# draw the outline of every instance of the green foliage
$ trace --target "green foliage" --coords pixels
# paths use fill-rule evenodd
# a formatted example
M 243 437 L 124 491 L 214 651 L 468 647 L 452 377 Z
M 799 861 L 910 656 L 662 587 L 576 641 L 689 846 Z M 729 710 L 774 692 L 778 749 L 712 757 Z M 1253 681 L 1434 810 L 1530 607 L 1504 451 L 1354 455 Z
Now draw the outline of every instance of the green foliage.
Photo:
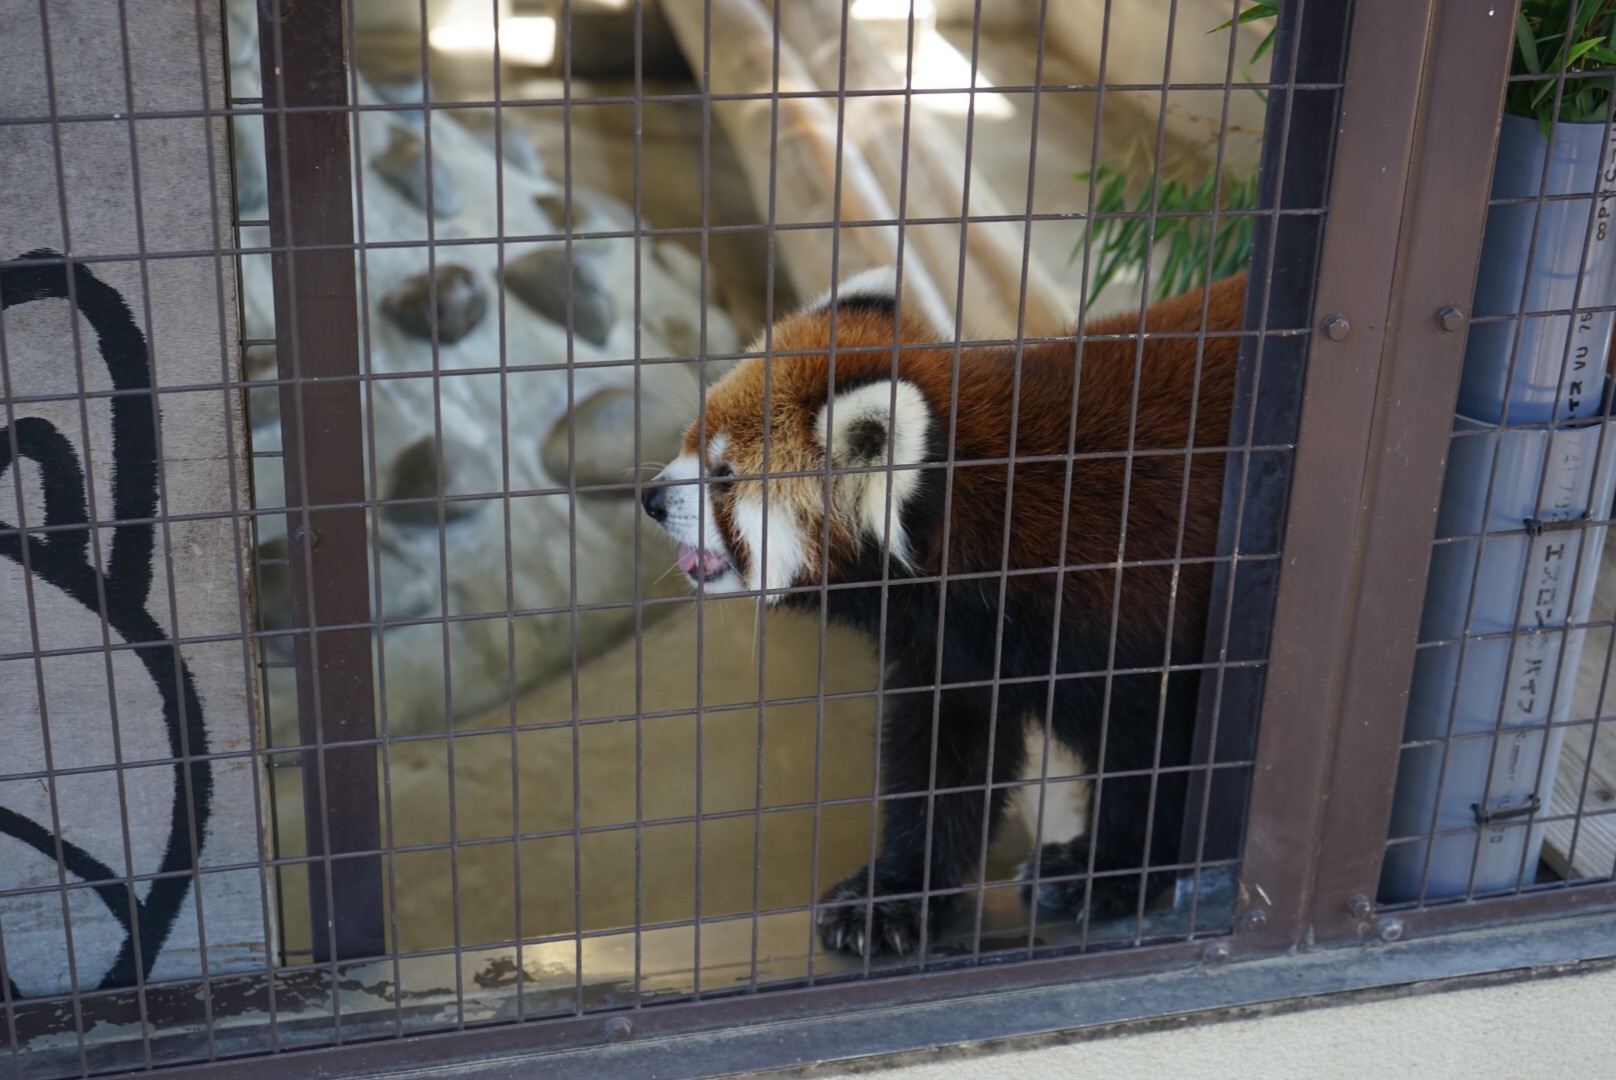
M 1087 301 L 1091 306 L 1107 285 L 1126 270 L 1141 270 L 1160 246 L 1166 245 L 1164 261 L 1153 283 L 1153 298 L 1162 299 L 1242 270 L 1249 260 L 1254 215 L 1243 212 L 1255 209 L 1258 183 L 1255 175 L 1225 176 L 1220 186 L 1213 174 L 1196 179 L 1185 171 L 1165 173 L 1129 199 L 1127 172 L 1106 164 L 1074 178 L 1093 184 L 1096 215 L 1126 215 L 1096 217 L 1085 241 L 1093 246 L 1094 259 Z M 1278 14 L 1278 3 L 1254 2 L 1235 18 L 1212 29 L 1214 33 Z M 1275 36 L 1271 29 L 1247 59 L 1247 72 L 1273 48 Z M 1080 244 L 1069 261 L 1075 261 L 1083 249 Z
M 1254 216 L 1248 213 L 1256 204 L 1257 178 L 1253 175 L 1225 179 L 1220 193 L 1212 175 L 1194 183 L 1181 175 L 1162 176 L 1153 193 L 1148 187 L 1129 200 L 1127 175 L 1119 169 L 1104 165 L 1093 174 L 1085 172 L 1075 178 L 1094 183 L 1096 214 L 1124 214 L 1128 216 L 1098 218 L 1090 230 L 1090 241 L 1095 247 L 1089 292 L 1089 304 L 1122 271 L 1147 265 L 1155 248 L 1165 245 L 1165 258 L 1153 284 L 1153 296 L 1158 300 L 1237 272 L 1248 262 Z M 1213 207 L 1219 211 L 1214 225 Z
M 1611 68 L 1616 66 L 1612 37 L 1616 30 L 1616 0 L 1524 0 L 1517 18 L 1512 74 L 1538 76 L 1542 78 L 1511 82 L 1505 105 L 1511 113 L 1535 118 L 1546 138 L 1552 122 L 1601 122 L 1606 119 L 1612 84 Z
M 1237 23 L 1243 24 L 1266 18 L 1276 18 L 1279 10 L 1277 3 L 1255 2 L 1235 18 L 1219 25 L 1209 32 L 1214 33 L 1229 29 Z M 1275 29 L 1271 28 L 1269 32 L 1256 48 L 1247 62 L 1248 66 L 1256 63 L 1271 50 L 1275 40 Z

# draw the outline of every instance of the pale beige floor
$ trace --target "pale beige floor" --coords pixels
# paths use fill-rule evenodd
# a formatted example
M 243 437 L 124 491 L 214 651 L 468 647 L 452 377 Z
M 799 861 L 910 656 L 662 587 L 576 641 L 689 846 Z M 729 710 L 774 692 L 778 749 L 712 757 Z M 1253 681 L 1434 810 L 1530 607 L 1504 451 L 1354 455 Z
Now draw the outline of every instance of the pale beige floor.
M 570 932 L 576 927 L 574 881 L 585 929 L 627 926 L 649 923 L 695 916 L 697 810 L 701 812 L 702 916 L 751 911 L 755 867 L 763 908 L 805 904 L 812 896 L 816 828 L 820 887 L 864 863 L 869 843 L 869 802 L 810 809 L 772 809 L 827 800 L 867 798 L 873 781 L 873 697 L 767 706 L 759 711 L 759 653 L 765 654 L 762 701 L 816 696 L 822 657 L 825 692 L 834 695 L 871 689 L 876 684 L 872 651 L 862 637 L 832 628 L 821 654 L 816 620 L 773 612 L 755 642 L 755 608 L 750 600 L 707 603 L 698 637 L 694 604 L 647 631 L 639 651 L 631 642 L 578 672 L 576 726 L 573 722 L 573 681 L 561 681 L 460 729 L 454 739 L 394 744 L 386 751 L 392 847 L 457 844 L 393 858 L 398 945 L 406 950 L 509 941 L 516 937 L 516 862 L 520 860 L 522 938 Z M 277 778 L 280 833 L 289 855 L 300 849 L 303 821 L 298 773 L 286 769 Z M 287 876 L 288 949 L 307 947 L 306 912 L 297 901 L 302 883 Z M 741 704 L 751 707 L 695 713 L 698 640 L 702 647 L 702 703 L 706 709 Z M 634 717 L 637 705 L 678 715 L 590 723 L 596 717 Z M 520 834 L 564 833 L 512 846 L 513 823 Z M 461 896 L 458 936 L 450 888 Z M 760 860 L 754 858 L 759 817 L 763 829 Z M 514 726 L 555 725 L 511 734 Z M 760 721 L 762 782 L 758 778 Z
M 1271 1080 L 1472 1080 L 1483 1077 L 1513 1077 L 1530 1080 L 1610 1075 L 1609 1027 L 1589 1020 L 1616 1012 L 1616 972 L 1606 969 L 1576 976 L 1364 1002 L 1278 1014 L 1255 1013 L 1251 1018 L 1212 1024 L 1172 1023 L 1043 1048 L 1000 1050 L 979 1045 L 941 1050 L 932 1061 L 887 1070 L 880 1061 L 805 1072 L 819 1078 L 879 1075 L 884 1080 L 1008 1080 L 1104 1077 L 1108 1080 Z

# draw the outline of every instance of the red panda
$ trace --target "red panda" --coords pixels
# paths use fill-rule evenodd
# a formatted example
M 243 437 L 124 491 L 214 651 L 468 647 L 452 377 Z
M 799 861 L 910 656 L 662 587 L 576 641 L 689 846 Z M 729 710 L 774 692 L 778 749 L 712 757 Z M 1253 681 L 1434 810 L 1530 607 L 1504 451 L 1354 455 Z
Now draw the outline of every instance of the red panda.
M 708 390 L 703 415 L 685 435 L 681 454 L 643 492 L 645 511 L 680 544 L 678 564 L 706 595 L 745 593 L 815 611 L 862 629 L 885 646 L 881 763 L 883 821 L 879 857 L 826 891 L 815 914 L 822 942 L 832 950 L 908 952 L 954 907 L 1018 781 L 1029 773 L 1027 736 L 1048 729 L 1093 775 L 1081 833 L 1044 846 L 1023 871 L 1026 900 L 1070 917 L 1113 918 L 1135 912 L 1175 881 L 1196 701 L 1196 673 L 1172 668 L 1201 662 L 1244 303 L 1244 275 L 1154 305 L 1145 312 L 1122 315 L 1089 325 L 1083 340 L 1024 345 L 1020 358 L 1008 347 L 953 347 L 913 311 L 898 309 L 889 272 L 855 278 L 828 300 L 776 324 L 769 358 L 745 359 Z

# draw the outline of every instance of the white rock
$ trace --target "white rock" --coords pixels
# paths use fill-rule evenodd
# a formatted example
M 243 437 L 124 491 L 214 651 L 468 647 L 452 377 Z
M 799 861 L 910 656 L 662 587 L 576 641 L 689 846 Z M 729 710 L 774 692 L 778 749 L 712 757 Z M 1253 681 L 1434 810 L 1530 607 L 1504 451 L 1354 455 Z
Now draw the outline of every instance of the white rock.
M 375 174 L 404 194 L 418 207 L 424 210 L 430 205 L 433 216 L 439 218 L 454 217 L 462 208 L 462 197 L 452 175 L 443 164 L 443 151 L 434 146 L 429 169 L 427 148 L 422 138 L 400 126 L 394 126 L 390 131 L 386 149 L 371 159 L 369 165 Z
M 644 457 L 668 443 L 691 417 L 697 397 L 697 364 L 654 363 L 635 368 L 635 337 L 626 318 L 601 345 L 576 335 L 569 346 L 565 330 L 497 288 L 500 267 L 545 244 L 501 245 L 494 155 L 483 140 L 444 113 L 430 117 L 433 155 L 464 196 L 459 214 L 430 222 L 413 201 L 367 168 L 361 176 L 364 239 L 374 242 L 473 239 L 437 249 L 437 261 L 461 265 L 490 287 L 488 312 L 460 341 L 432 346 L 378 313 L 381 298 L 429 268 L 422 246 L 367 246 L 359 255 L 360 286 L 370 305 L 362 370 L 393 376 L 367 384 L 374 443 L 366 446 L 380 494 L 403 490 L 431 497 L 418 514 L 378 513 L 374 521 L 377 615 L 387 620 L 431 619 L 422 625 L 386 627 L 377 660 L 388 732 L 435 731 L 506 700 L 512 684 L 518 692 L 570 672 L 574 660 L 598 655 L 634 631 L 634 597 L 683 593 L 680 581 L 634 580 L 634 545 L 644 515 L 628 494 L 572 496 L 553 450 L 553 432 L 565 430 L 569 402 L 593 405 L 579 416 L 585 455 L 579 479 L 632 470 L 632 443 L 612 421 L 639 392 Z M 700 301 L 683 278 L 666 270 L 647 243 L 617 238 L 589 244 L 586 256 L 620 312 L 635 312 L 635 261 L 640 262 L 639 355 L 647 357 L 694 356 L 690 335 L 676 324 L 694 325 Z M 560 186 L 542 175 L 504 169 L 503 235 L 540 237 L 556 230 L 537 198 L 561 195 Z M 243 259 L 244 331 L 250 337 L 274 337 L 270 263 L 260 257 Z M 633 227 L 627 208 L 597 192 L 574 190 L 575 202 L 611 232 Z M 446 502 L 440 531 L 435 472 L 421 463 L 439 428 L 444 432 L 445 494 L 491 496 L 484 500 Z M 270 670 L 270 715 L 277 728 L 295 722 L 293 680 L 285 669 Z M 279 458 L 258 458 L 253 474 L 259 507 L 285 503 Z M 368 110 L 358 121 L 361 161 L 387 145 L 396 121 Z M 733 352 L 742 344 L 723 312 L 708 308 L 708 352 Z M 256 451 L 279 448 L 279 426 L 266 420 L 252 431 Z M 259 524 L 262 541 L 283 536 L 280 518 L 266 515 Z M 243 229 L 246 246 L 267 244 L 266 229 Z M 623 605 L 572 613 L 571 603 Z M 656 552 L 661 539 L 647 530 L 642 546 Z M 445 623 L 444 614 L 493 616 Z M 377 100 L 362 84 L 361 102 Z
M 616 302 L 590 260 L 577 251 L 568 252 L 563 244 L 554 243 L 506 263 L 503 278 L 508 289 L 537 313 L 564 327 L 569 324 L 575 334 L 596 345 L 605 345 L 616 318 Z

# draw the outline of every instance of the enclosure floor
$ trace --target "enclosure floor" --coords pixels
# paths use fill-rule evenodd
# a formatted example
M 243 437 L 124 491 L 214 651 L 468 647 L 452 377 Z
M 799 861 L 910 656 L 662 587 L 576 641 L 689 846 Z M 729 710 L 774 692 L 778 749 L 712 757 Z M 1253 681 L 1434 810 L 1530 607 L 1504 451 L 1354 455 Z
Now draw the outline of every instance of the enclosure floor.
M 489 945 L 553 935 L 669 922 L 807 905 L 829 884 L 867 862 L 871 842 L 870 803 L 875 757 L 874 656 L 865 638 L 833 627 L 825 634 L 823 654 L 817 621 L 792 613 L 772 612 L 754 639 L 754 606 L 745 600 L 707 603 L 699 630 L 694 606 L 648 629 L 638 654 L 632 641 L 578 671 L 576 727 L 571 680 L 556 683 L 457 729 L 455 737 L 391 743 L 386 750 L 385 843 L 403 849 L 388 866 L 390 933 L 404 951 Z M 292 867 L 282 875 L 285 945 L 293 961 L 309 949 L 306 877 Z M 302 854 L 303 816 L 299 770 L 285 769 L 276 775 L 278 823 L 285 856 Z M 1025 851 L 1025 837 L 1007 828 L 992 847 L 987 880 L 1010 880 Z M 787 702 L 759 708 L 759 656 L 767 654 L 761 700 Z M 698 648 L 701 654 L 701 716 L 696 717 Z M 822 656 L 826 700 L 816 700 Z M 637 690 L 644 712 L 661 714 L 636 721 Z
M 799 616 L 771 613 L 756 644 L 750 601 L 709 602 L 698 626 L 694 606 L 647 630 L 639 655 L 631 642 L 578 671 L 576 728 L 571 680 L 561 681 L 458 729 L 455 738 L 391 744 L 387 750 L 389 843 L 395 847 L 428 846 L 392 859 L 393 933 L 404 951 L 507 941 L 520 937 L 687 919 L 743 911 L 753 909 L 754 866 L 764 908 L 805 904 L 813 896 L 816 840 L 821 885 L 863 864 L 870 840 L 868 801 L 831 805 L 814 814 L 812 801 L 867 800 L 873 779 L 873 700 L 867 696 L 824 702 L 802 701 L 759 709 L 759 655 L 765 652 L 764 699 L 815 698 L 821 657 L 817 624 Z M 834 696 L 874 687 L 874 658 L 862 638 L 832 629 L 824 640 L 825 691 Z M 298 774 L 286 769 L 277 778 L 280 835 L 289 855 L 301 849 L 302 809 Z M 303 875 L 288 871 L 284 878 L 287 948 L 293 953 L 308 947 Z M 700 810 L 701 890 L 697 900 L 697 806 Z M 512 823 L 522 840 L 518 893 Z M 700 722 L 696 715 L 698 646 L 702 661 Z M 637 704 L 650 713 L 673 713 L 634 720 Z M 583 837 L 574 844 L 574 812 Z M 762 850 L 753 850 L 761 820 Z

